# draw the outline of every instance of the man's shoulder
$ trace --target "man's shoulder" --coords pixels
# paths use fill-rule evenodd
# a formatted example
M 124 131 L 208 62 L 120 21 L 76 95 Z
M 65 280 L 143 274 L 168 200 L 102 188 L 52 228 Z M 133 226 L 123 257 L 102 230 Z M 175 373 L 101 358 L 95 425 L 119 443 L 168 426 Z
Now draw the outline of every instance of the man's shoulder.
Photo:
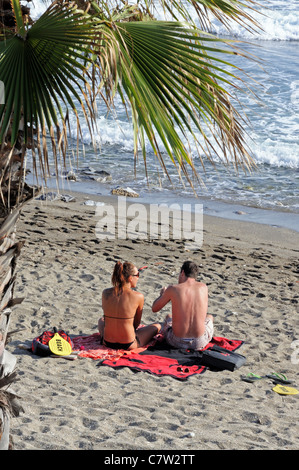
M 208 287 L 204 282 L 198 281 L 197 284 L 199 288 L 204 289 L 208 289 Z
M 170 284 L 166 289 L 165 294 L 171 299 L 172 297 L 176 297 L 181 290 L 182 289 L 181 286 L 183 285 L 179 284 Z
M 171 284 L 167 286 L 166 291 L 170 293 L 173 291 L 177 290 L 177 289 L 179 285 L 180 284 Z
M 191 287 L 195 289 L 201 290 L 203 291 L 208 289 L 207 285 L 203 282 L 195 280 L 193 280 L 192 284 L 185 282 L 173 286 L 176 290 L 180 290 L 185 291 L 183 290 L 188 289 Z

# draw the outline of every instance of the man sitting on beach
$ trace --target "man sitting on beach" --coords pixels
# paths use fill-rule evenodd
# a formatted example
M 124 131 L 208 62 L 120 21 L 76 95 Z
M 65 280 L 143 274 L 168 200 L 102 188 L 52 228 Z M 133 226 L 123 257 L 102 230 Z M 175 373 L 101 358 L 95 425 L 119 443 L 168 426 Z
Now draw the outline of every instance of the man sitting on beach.
M 153 313 L 161 310 L 168 302 L 172 302 L 172 316 L 167 315 L 162 331 L 165 336 L 166 341 L 172 346 L 179 349 L 190 349 L 199 350 L 205 347 L 211 341 L 213 334 L 213 319 L 212 315 L 207 314 L 208 306 L 208 287 L 203 283 L 197 281 L 199 267 L 193 262 L 187 261 L 182 265 L 178 280 L 178 284 L 162 288 L 160 295 L 153 303 L 152 308 Z

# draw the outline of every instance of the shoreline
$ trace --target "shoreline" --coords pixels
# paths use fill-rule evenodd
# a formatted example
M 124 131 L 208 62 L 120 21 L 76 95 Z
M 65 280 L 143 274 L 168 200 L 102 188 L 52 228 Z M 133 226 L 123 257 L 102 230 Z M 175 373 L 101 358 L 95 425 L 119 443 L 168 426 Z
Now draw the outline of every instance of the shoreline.
M 230 220 L 249 222 L 277 227 L 284 228 L 299 232 L 299 213 L 290 212 L 285 210 L 281 210 L 269 208 L 262 208 L 227 202 L 211 200 L 205 197 L 198 197 L 184 196 L 180 198 L 179 204 L 189 206 L 192 213 L 197 205 L 202 205 L 204 215 L 217 217 Z M 111 195 L 111 191 L 117 184 L 113 186 L 106 183 L 84 182 L 77 181 L 73 182 L 66 179 L 59 180 L 59 189 L 57 186 L 56 179 L 52 179 L 47 182 L 47 186 L 43 191 L 48 192 L 70 193 L 77 194 L 88 195 L 91 200 L 101 201 L 101 197 L 106 202 L 108 197 L 116 197 Z M 166 204 L 170 205 L 178 203 L 178 196 L 172 193 L 165 194 L 158 191 L 153 191 L 153 193 L 147 193 L 136 198 L 127 198 L 134 203 L 138 203 L 147 205 L 151 204 Z
M 262 225 L 204 216 L 203 244 L 198 250 L 186 251 L 183 240 L 151 240 L 145 239 L 99 240 L 95 234 L 96 219 L 94 206 L 82 205 L 91 196 L 74 192 L 75 202 L 33 200 L 23 208 L 18 224 L 17 239 L 26 241 L 18 260 L 15 297 L 25 297 L 23 303 L 14 307 L 11 317 L 10 331 L 20 330 L 13 335 L 6 348 L 16 356 L 19 381 L 14 386 L 25 412 L 11 421 L 11 430 L 16 450 L 173 450 L 208 450 L 297 449 L 299 444 L 297 425 L 299 417 L 298 395 L 283 397 L 272 391 L 273 385 L 267 378 L 251 385 L 241 380 L 241 376 L 251 372 L 262 375 L 274 372 L 283 373 L 299 388 L 298 364 L 294 360 L 293 343 L 298 339 L 298 232 Z M 21 345 L 30 345 L 33 338 L 54 326 L 63 329 L 72 335 L 88 335 L 97 332 L 97 322 L 101 314 L 101 291 L 110 285 L 113 267 L 117 260 L 130 260 L 139 267 L 147 265 L 138 282 L 138 289 L 146 296 L 142 320 L 144 324 L 163 320 L 170 311 L 168 306 L 156 315 L 150 309 L 162 286 L 176 282 L 182 262 L 191 258 L 200 265 L 200 278 L 209 287 L 209 311 L 215 319 L 215 335 L 245 341 L 239 352 L 246 356 L 246 364 L 234 372 L 225 371 L 216 373 L 208 370 L 200 377 L 192 376 L 185 383 L 166 376 L 159 377 L 125 368 L 115 370 L 91 359 L 82 358 L 75 361 L 39 357 L 21 349 Z M 110 195 L 105 202 L 112 203 Z
M 264 222 L 256 222 L 252 220 L 244 220 L 239 217 L 232 218 L 215 215 L 207 214 L 203 207 L 202 218 L 203 245 L 205 242 L 205 232 L 210 234 L 214 231 L 216 236 L 221 236 L 223 230 L 227 235 L 226 238 L 228 244 L 230 239 L 234 240 L 233 243 L 251 243 L 253 239 L 257 245 L 260 244 L 271 246 L 272 245 L 281 251 L 290 249 L 292 251 L 298 245 L 299 237 L 297 230 L 287 227 L 275 225 Z M 79 207 L 83 206 L 89 212 L 94 214 L 95 218 L 94 224 L 96 229 L 97 220 L 96 217 L 96 204 L 99 203 L 101 207 L 110 206 L 114 208 L 116 219 L 118 215 L 118 196 L 112 195 L 92 194 L 70 190 L 66 193 L 75 199 L 75 202 L 62 203 L 67 207 L 72 208 L 72 206 L 80 211 Z M 138 211 L 138 205 L 141 204 L 145 207 L 147 216 L 145 221 L 150 224 L 150 202 L 141 202 L 139 197 L 135 198 L 125 197 L 126 209 L 131 206 L 137 205 L 136 211 Z M 56 203 L 60 203 L 60 200 L 52 201 L 45 201 L 34 199 L 31 203 L 35 202 L 46 208 Z M 177 213 L 169 211 L 169 218 L 170 224 L 172 227 L 173 217 L 171 216 L 181 217 L 183 213 L 183 209 Z M 205 229 L 206 222 L 213 229 L 207 232 Z M 194 223 L 194 217 L 191 217 L 192 230 L 195 230 Z M 45 195 L 53 190 L 48 188 L 44 190 Z M 85 205 L 86 202 L 94 202 L 95 205 Z M 66 194 L 65 191 L 57 191 L 57 194 Z M 158 238 L 159 241 L 163 241 L 159 231 Z M 115 238 L 117 242 L 117 223 L 116 225 Z M 134 220 L 132 213 L 128 220 Z M 142 240 L 137 230 L 137 238 Z M 219 232 L 219 225 L 221 228 L 221 235 Z M 144 215 L 141 215 L 142 222 Z M 299 247 L 296 251 L 299 253 Z M 154 200 L 153 204 L 157 204 Z M 139 220 L 137 215 L 137 221 Z

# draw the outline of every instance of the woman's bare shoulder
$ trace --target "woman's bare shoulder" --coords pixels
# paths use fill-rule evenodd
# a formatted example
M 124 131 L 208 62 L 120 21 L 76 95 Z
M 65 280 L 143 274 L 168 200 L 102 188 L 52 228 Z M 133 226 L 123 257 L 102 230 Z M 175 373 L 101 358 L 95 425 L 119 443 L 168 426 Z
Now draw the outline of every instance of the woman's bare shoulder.
M 109 287 L 111 288 L 107 288 L 103 290 L 102 295 L 106 298 L 112 295 L 113 293 L 113 289 L 114 291 L 113 287 Z
M 144 296 L 141 292 L 133 290 L 132 289 L 129 293 L 129 295 L 131 299 L 138 302 L 139 304 L 144 303 Z

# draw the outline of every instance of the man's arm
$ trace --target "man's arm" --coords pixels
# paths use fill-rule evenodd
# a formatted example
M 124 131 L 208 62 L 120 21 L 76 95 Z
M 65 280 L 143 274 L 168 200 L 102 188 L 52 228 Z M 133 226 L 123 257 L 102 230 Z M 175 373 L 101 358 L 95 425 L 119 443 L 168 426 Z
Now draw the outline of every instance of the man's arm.
M 164 286 L 161 290 L 160 295 L 153 303 L 152 306 L 152 310 L 153 312 L 157 312 L 161 310 L 171 299 L 171 290 L 172 286 L 170 286 L 166 288 Z

